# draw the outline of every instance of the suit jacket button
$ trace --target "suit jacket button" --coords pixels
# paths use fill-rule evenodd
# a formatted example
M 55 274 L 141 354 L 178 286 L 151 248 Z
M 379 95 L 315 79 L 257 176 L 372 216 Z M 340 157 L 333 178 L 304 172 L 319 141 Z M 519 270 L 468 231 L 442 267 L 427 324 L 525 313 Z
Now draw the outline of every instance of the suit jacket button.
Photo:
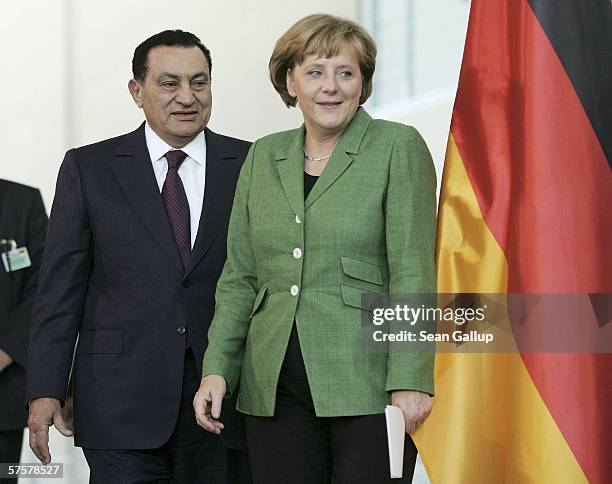
M 186 331 L 184 327 L 178 327 L 180 328 L 176 328 L 178 329 L 176 330 L 179 335 L 181 335 L 185 334 Z
M 183 280 L 182 286 L 185 288 L 189 288 L 191 285 L 192 284 L 191 281 L 187 280 L 185 280 L 184 282 Z

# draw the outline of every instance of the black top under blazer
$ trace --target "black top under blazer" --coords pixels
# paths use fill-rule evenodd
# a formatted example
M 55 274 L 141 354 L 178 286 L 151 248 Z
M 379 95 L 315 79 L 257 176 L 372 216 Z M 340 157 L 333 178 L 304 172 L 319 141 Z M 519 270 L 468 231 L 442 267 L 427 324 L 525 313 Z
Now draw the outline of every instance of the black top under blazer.
M 143 124 L 133 133 L 68 151 L 59 173 L 31 330 L 27 399 L 43 397 L 65 398 L 74 345 L 79 336 L 74 367 L 74 428 L 76 446 L 97 449 L 143 449 L 160 447 L 168 440 L 174 428 L 179 409 L 186 338 L 189 337 L 199 369 L 207 343 L 207 332 L 214 313 L 216 284 L 226 259 L 227 226 L 238 175 L 251 143 L 205 131 L 207 147 L 205 193 L 197 238 L 187 268 L 183 270 L 179 253 L 168 222 L 146 144 Z M 226 429 L 221 436 L 229 447 L 242 447 L 239 418 L 233 407 L 236 402 L 228 402 L 223 410 Z

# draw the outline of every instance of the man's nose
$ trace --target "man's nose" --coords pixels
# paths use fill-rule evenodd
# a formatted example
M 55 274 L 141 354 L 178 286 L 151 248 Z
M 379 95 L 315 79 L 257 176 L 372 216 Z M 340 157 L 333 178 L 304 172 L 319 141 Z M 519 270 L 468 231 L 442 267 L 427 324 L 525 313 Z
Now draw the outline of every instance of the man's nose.
M 181 84 L 177 93 L 175 97 L 175 101 L 183 105 L 190 105 L 194 103 L 195 97 L 191 88 L 190 84 Z

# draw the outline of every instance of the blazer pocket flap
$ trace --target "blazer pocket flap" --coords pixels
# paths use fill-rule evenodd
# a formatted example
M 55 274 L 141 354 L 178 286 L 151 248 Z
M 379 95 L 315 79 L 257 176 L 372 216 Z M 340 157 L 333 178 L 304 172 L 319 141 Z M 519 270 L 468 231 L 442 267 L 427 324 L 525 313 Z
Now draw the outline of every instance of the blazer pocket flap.
M 378 294 L 373 292 L 367 291 L 343 284 L 341 285 L 342 295 L 343 300 L 346 305 L 361 309 L 368 311 L 372 311 L 375 304 L 376 298 L 374 297 L 370 302 L 370 304 L 368 304 L 362 300 L 362 295 L 378 296 Z
M 79 333 L 79 340 L 77 350 L 77 354 L 118 354 L 122 353 L 123 340 L 121 329 L 101 329 L 97 330 L 84 330 Z
M 364 262 L 354 259 L 346 257 L 341 257 L 343 272 L 347 275 L 354 278 L 373 283 L 379 285 L 383 285 L 382 274 L 380 268 L 376 265 Z
M 264 299 L 267 292 L 267 287 L 262 287 L 264 288 L 261 288 L 255 299 L 252 310 L 249 317 L 253 317 L 254 315 L 260 307 Z

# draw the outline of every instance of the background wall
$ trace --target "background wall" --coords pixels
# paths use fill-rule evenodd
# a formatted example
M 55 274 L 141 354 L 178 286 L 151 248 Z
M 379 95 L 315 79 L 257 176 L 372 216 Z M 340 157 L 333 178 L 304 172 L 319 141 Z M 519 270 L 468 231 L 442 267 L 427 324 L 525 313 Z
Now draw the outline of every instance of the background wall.
M 105 1 L 83 0 L 31 0 L 3 4 L 0 22 L 0 52 L 6 84 L 4 96 L 0 96 L 0 131 L 5 149 L 0 167 L 0 177 L 40 187 L 48 208 L 52 200 L 55 180 L 64 152 L 71 147 L 85 144 L 133 130 L 145 118 L 129 96 L 126 84 L 131 77 L 131 61 L 134 49 L 145 38 L 166 28 L 180 28 L 197 34 L 211 51 L 213 64 L 213 111 L 210 126 L 213 130 L 252 140 L 265 134 L 299 125 L 301 119 L 296 109 L 286 109 L 267 78 L 267 64 L 276 39 L 291 25 L 304 15 L 320 12 L 334 13 L 357 19 L 358 7 L 356 0 L 312 0 L 308 2 L 267 0 L 248 1 L 228 0 L 221 1 L 175 0 L 171 4 L 158 0 Z
M 359 21 L 372 31 L 379 45 L 379 60 L 374 87 L 377 94 L 366 106 L 372 115 L 415 125 L 431 148 L 440 180 L 469 7 L 467 0 L 293 0 L 221 1 L 175 0 L 171 3 L 159 0 L 100 1 L 88 0 L 31 0 L 27 2 L 4 2 L 0 19 L 0 53 L 3 81 L 0 99 L 0 137 L 4 149 L 0 163 L 0 177 L 41 188 L 48 212 L 53 198 L 56 175 L 66 149 L 131 131 L 143 121 L 143 114 L 134 104 L 127 90 L 133 50 L 145 38 L 166 28 L 179 28 L 196 33 L 211 50 L 213 63 L 213 112 L 209 127 L 219 132 L 251 140 L 272 132 L 296 127 L 302 122 L 299 111 L 285 107 L 267 79 L 267 63 L 276 39 L 296 21 L 307 14 L 323 12 L 337 14 Z M 52 430 L 51 449 L 55 462 L 65 462 L 65 483 L 87 482 L 88 474 L 82 453 Z M 27 445 L 27 434 L 22 462 L 36 462 Z M 415 482 L 428 482 L 421 466 L 415 477 Z

